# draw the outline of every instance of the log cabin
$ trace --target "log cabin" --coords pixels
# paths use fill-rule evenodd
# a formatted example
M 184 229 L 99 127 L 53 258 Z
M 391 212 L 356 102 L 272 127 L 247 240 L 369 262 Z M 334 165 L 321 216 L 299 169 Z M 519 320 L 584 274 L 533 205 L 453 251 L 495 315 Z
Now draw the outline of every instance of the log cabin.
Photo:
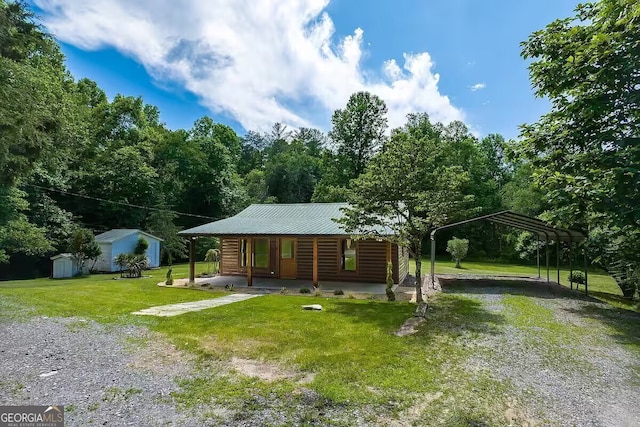
M 247 285 L 251 286 L 254 277 L 262 277 L 311 280 L 316 287 L 321 282 L 339 281 L 344 282 L 386 283 L 387 263 L 392 262 L 394 283 L 401 284 L 408 273 L 409 257 L 406 249 L 385 239 L 384 234 L 378 239 L 362 239 L 345 232 L 337 221 L 343 214 L 340 208 L 347 207 L 346 203 L 307 203 L 303 204 L 253 204 L 234 216 L 182 231 L 178 233 L 190 240 L 190 283 L 195 281 L 195 242 L 198 237 L 218 237 L 220 245 L 220 275 L 247 276 Z

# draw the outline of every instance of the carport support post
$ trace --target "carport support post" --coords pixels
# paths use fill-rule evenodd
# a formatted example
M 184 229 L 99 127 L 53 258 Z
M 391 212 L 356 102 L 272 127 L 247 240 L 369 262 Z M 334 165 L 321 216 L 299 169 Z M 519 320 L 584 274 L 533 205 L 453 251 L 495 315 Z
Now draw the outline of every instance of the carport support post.
M 537 252 L 537 262 L 538 278 L 542 277 L 541 276 L 540 261 L 540 249 L 539 244 L 540 246 L 540 240 L 538 236 L 536 243 L 537 241 L 537 248 L 536 246 Z
M 247 269 L 247 284 L 249 287 L 252 286 L 252 272 L 253 256 L 253 252 L 252 248 L 253 244 L 253 238 L 249 237 L 247 240 L 247 246 L 246 248 L 248 256 Z
M 189 246 L 189 285 L 193 285 L 195 282 L 195 253 L 196 241 L 196 237 L 191 237 L 189 240 L 190 245 Z
M 560 247 L 561 243 L 559 237 L 556 237 L 556 258 L 557 278 L 557 283 L 560 284 Z
M 545 234 L 545 246 L 546 262 L 547 282 L 550 282 L 549 265 L 549 239 L 548 235 Z
M 431 283 L 434 290 L 435 288 L 435 229 L 431 234 L 431 243 L 430 241 L 431 247 L 431 269 L 430 273 L 431 277 Z M 417 254 L 418 257 L 421 254 Z
M 586 243 L 585 241 L 584 248 L 584 266 L 585 286 L 585 294 L 588 295 L 588 259 Z
M 569 268 L 570 272 L 569 277 L 570 285 L 570 289 L 573 289 L 572 269 L 572 248 L 573 244 L 571 235 L 569 233 Z

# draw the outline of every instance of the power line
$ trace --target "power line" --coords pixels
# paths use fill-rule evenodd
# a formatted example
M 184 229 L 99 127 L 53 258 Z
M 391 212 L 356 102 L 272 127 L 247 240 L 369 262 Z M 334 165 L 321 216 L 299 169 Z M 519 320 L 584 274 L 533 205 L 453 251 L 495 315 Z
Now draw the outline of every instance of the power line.
M 214 220 L 219 219 L 214 217 L 206 216 L 195 214 L 181 212 L 168 209 L 164 209 L 152 207 L 133 204 L 126 202 L 115 201 L 97 197 L 89 196 L 64 190 L 53 188 L 45 187 L 33 184 L 23 184 L 23 185 L 43 190 L 48 191 L 56 192 L 61 194 L 73 196 L 120 205 L 130 207 L 144 209 L 154 211 L 167 211 L 178 215 L 206 219 Z

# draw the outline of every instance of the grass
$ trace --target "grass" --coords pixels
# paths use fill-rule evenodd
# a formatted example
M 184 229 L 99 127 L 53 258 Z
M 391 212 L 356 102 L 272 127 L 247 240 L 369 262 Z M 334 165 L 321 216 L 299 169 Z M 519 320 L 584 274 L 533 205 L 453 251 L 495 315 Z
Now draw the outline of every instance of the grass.
M 261 405 L 255 399 L 270 401 L 276 397 L 285 402 L 282 410 L 292 410 L 307 405 L 299 388 L 311 388 L 319 398 L 304 416 L 312 419 L 324 411 L 323 406 L 347 409 L 379 404 L 385 415 L 394 417 L 425 395 L 437 396 L 429 403 L 429 410 L 436 419 L 446 407 L 448 414 L 467 413 L 470 407 L 476 408 L 474 417 L 497 421 L 495 409 L 504 406 L 497 390 L 504 390 L 504 384 L 464 371 L 463 362 L 472 353 L 461 337 L 491 329 L 490 323 L 500 322 L 498 318 L 482 310 L 476 302 L 456 296 L 442 295 L 429 327 L 421 329 L 416 336 L 398 337 L 393 334 L 414 311 L 414 306 L 408 303 L 275 294 L 171 318 L 130 315 L 132 311 L 151 306 L 210 298 L 219 294 L 205 291 L 159 287 L 155 284 L 163 279 L 167 269 L 151 270 L 152 278 L 113 280 L 114 275 L 100 275 L 68 280 L 41 279 L 0 283 L 0 301 L 11 300 L 11 307 L 31 307 L 30 314 L 93 319 L 103 323 L 135 323 L 163 333 L 181 349 L 195 353 L 205 368 L 202 375 L 180 381 L 181 389 L 173 397 L 184 406 L 218 404 L 233 405 L 245 412 Z M 294 379 L 269 382 L 230 373 L 228 369 L 216 371 L 218 364 L 227 362 L 233 357 L 256 360 L 296 372 L 302 376 L 311 375 L 311 383 L 301 385 Z M 471 391 L 479 380 L 492 392 L 479 396 Z M 323 311 L 302 311 L 301 304 L 322 303 Z M 174 266 L 174 278 L 187 276 L 186 266 Z M 84 327 L 74 324 L 72 328 Z
M 119 279 L 119 274 L 97 274 L 86 277 L 67 279 L 52 279 L 46 278 L 30 280 L 0 282 L 0 294 L 8 300 L 8 304 L 19 303 L 34 308 L 37 314 L 66 317 L 75 316 L 91 318 L 96 320 L 113 321 L 134 311 L 154 306 L 205 299 L 223 295 L 225 293 L 203 292 L 196 290 L 161 288 L 155 285 L 165 279 L 167 267 L 145 273 L 153 277 L 134 279 Z M 174 278 L 184 277 L 188 275 L 188 265 L 173 266 Z M 198 269 L 204 269 L 204 264 L 198 265 Z M 0 317 L 9 311 L 3 310 Z
M 278 411 L 290 412 L 291 416 L 329 424 L 331 420 L 323 418 L 333 407 L 346 414 L 374 406 L 369 424 L 384 424 L 390 419 L 422 425 L 505 425 L 504 412 L 515 392 L 509 383 L 493 379 L 488 372 L 469 370 L 464 362 L 479 351 L 472 343 L 486 335 L 499 334 L 506 325 L 532 330 L 536 339 L 548 346 L 550 359 L 557 356 L 553 351 L 565 341 L 579 339 L 579 334 L 572 325 L 558 325 L 543 307 L 533 306 L 526 296 L 505 296 L 506 313 L 489 312 L 478 300 L 453 293 L 440 294 L 432 300 L 427 323 L 414 336 L 398 337 L 393 334 L 414 311 L 415 307 L 409 303 L 366 300 L 325 298 L 296 294 L 286 295 L 272 294 L 238 303 L 169 318 L 130 315 L 132 311 L 152 306 L 211 298 L 228 293 L 159 287 L 155 284 L 163 280 L 167 269 L 150 271 L 154 278 L 113 280 L 114 275 L 96 275 L 86 278 L 66 280 L 41 279 L 0 283 L 0 302 L 3 308 L 0 318 L 13 312 L 93 319 L 103 323 L 135 323 L 162 333 L 182 349 L 196 354 L 203 368 L 200 374 L 179 381 L 180 388 L 172 397 L 184 408 L 222 405 L 236 410 L 238 414 L 248 414 L 275 400 Z M 303 385 L 294 377 L 273 382 L 240 375 L 229 369 L 228 363 L 233 357 L 254 360 L 312 379 Z M 616 313 L 584 313 L 603 325 L 611 320 L 610 330 L 623 337 L 632 336 L 635 323 L 621 327 Z M 465 272 L 500 271 L 501 266 L 494 264 L 465 263 Z M 320 303 L 324 311 L 302 311 L 301 304 Z M 130 397 L 138 390 L 114 391 L 106 397 Z M 174 278 L 187 276 L 187 265 L 174 266 Z M 311 405 L 301 389 L 312 389 L 318 397 Z M 511 266 L 512 274 L 527 273 L 531 267 Z M 439 273 L 454 263 L 439 262 Z M 82 324 L 73 324 L 70 328 L 83 328 Z
M 443 274 L 465 274 L 488 275 L 521 276 L 534 277 L 538 276 L 537 266 L 483 261 L 462 261 L 462 268 L 455 268 L 455 262 L 450 259 L 436 259 L 436 273 Z M 621 290 L 613 278 L 601 270 L 593 267 L 589 267 L 588 284 L 590 296 L 619 308 L 640 312 L 640 302 L 623 298 Z M 569 273 L 568 266 L 561 266 L 560 273 L 560 284 L 567 287 L 571 286 L 568 279 Z M 423 257 L 421 266 L 423 276 L 430 273 L 430 258 Z M 554 266 L 550 266 L 550 280 L 557 283 L 557 271 Z M 411 258 L 409 268 L 411 274 L 415 274 L 415 261 Z M 546 267 L 541 265 L 541 276 L 546 279 Z M 574 270 L 582 267 L 575 265 Z M 582 284 L 579 289 L 584 290 Z

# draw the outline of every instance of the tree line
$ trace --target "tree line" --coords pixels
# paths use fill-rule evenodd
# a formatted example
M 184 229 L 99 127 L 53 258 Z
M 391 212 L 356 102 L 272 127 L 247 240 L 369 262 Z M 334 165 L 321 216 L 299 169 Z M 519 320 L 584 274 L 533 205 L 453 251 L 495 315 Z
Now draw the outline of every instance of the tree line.
M 594 54 L 606 55 L 612 66 L 622 66 L 607 48 L 621 40 L 594 30 L 578 37 L 571 31 L 572 20 L 536 33 L 523 46 L 523 56 L 536 59 L 531 66 L 532 81 L 539 95 L 554 99 L 554 109 L 537 123 L 524 126 L 519 141 L 507 141 L 497 133 L 478 138 L 463 122 L 435 123 L 424 113 L 412 113 L 401 129 L 389 129 L 385 101 L 368 92 L 354 93 L 343 108 L 334 111 L 329 132 L 308 128 L 293 129 L 276 122 L 269 132 L 249 131 L 242 135 L 206 116 L 196 120 L 191 129 L 169 129 L 160 119 L 160 111 L 137 96 L 116 95 L 111 101 L 96 83 L 86 78 L 76 80 L 68 71 L 58 43 L 39 25 L 26 5 L 0 0 L 0 230 L 0 276 L 34 271 L 34 266 L 48 274 L 49 266 L 42 258 L 68 249 L 70 235 L 79 227 L 99 232 L 114 228 L 140 228 L 165 239 L 162 255 L 165 263 L 185 258 L 185 242 L 175 234 L 181 229 L 233 215 L 252 203 L 356 202 L 366 186 L 381 186 L 390 198 L 431 191 L 429 209 L 457 205 L 445 216 L 447 221 L 509 209 L 594 233 L 593 251 L 617 260 L 624 251 L 627 269 L 639 247 L 625 237 L 638 238 L 637 188 L 637 169 L 624 169 L 632 155 L 637 167 L 637 108 L 620 111 L 621 129 L 598 131 L 605 123 L 590 121 L 590 129 L 562 125 L 579 121 L 581 94 L 571 88 L 579 82 L 569 71 L 583 77 Z M 532 259 L 536 243 L 532 236 L 487 223 L 455 231 L 469 240 L 469 255 L 483 258 Z M 573 57 L 575 67 L 570 70 L 548 51 L 559 33 L 575 44 L 591 36 L 592 47 Z M 626 4 L 628 11 L 638 11 L 633 2 L 610 2 L 579 9 L 596 26 L 609 15 L 608 4 Z M 632 93 L 626 101 L 637 104 L 637 89 L 630 85 Z M 594 106 L 592 112 L 605 121 L 608 115 Z M 381 166 L 398 173 L 380 177 Z M 594 140 L 586 141 L 579 136 L 587 130 Z M 611 236 L 618 239 L 615 247 L 606 247 Z M 602 174 L 610 164 L 618 168 L 615 172 Z M 608 109 L 618 108 L 616 102 L 606 99 Z M 608 207 L 596 209 L 607 195 Z M 205 244 L 200 258 L 215 242 Z M 589 185 L 596 187 L 598 196 L 590 194 Z M 553 49 L 572 49 L 564 45 Z

